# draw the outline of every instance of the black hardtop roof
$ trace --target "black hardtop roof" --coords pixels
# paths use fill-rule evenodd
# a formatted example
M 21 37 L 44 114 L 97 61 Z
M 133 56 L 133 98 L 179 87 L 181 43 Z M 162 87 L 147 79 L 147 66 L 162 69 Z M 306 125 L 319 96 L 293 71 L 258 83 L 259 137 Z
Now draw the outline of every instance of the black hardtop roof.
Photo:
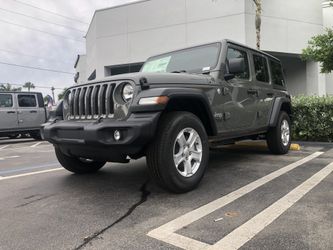
M 193 48 L 206 45 L 218 43 L 228 43 L 245 48 L 246 49 L 259 53 L 268 57 L 279 62 L 281 61 L 277 58 L 263 51 L 259 50 L 256 49 L 240 43 L 229 39 L 224 39 L 222 40 L 205 43 L 199 44 L 178 49 L 155 55 L 152 56 L 147 59 L 152 58 L 159 56 L 160 56 L 174 52 L 181 51 L 186 49 Z
M 222 40 L 225 41 L 228 43 L 236 45 L 242 47 L 246 49 L 251 50 L 258 53 L 262 54 L 275 60 L 280 62 L 280 59 L 277 58 L 272 55 L 261 50 L 256 49 L 240 43 L 236 42 L 232 40 L 226 39 Z

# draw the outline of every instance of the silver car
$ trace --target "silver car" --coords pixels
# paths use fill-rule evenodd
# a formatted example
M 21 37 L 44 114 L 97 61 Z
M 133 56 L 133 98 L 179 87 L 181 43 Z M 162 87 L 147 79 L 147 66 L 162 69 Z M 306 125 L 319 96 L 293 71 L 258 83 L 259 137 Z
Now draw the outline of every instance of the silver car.
M 41 124 L 45 123 L 47 118 L 47 114 L 44 105 L 43 97 L 41 93 L 33 92 L 0 92 L 0 136 L 5 137 L 15 138 L 20 134 L 29 134 L 32 138 L 37 139 L 41 139 L 40 132 L 40 128 Z

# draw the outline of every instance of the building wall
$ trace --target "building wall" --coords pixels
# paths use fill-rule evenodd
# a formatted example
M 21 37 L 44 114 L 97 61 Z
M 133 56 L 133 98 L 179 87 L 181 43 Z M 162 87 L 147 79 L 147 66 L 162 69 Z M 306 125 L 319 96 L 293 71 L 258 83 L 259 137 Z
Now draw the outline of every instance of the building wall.
M 86 78 L 95 70 L 97 78 L 103 78 L 106 71 L 104 67 L 145 61 L 149 56 L 197 44 L 215 41 L 227 38 L 255 47 L 256 40 L 255 29 L 255 7 L 252 0 L 143 0 L 138 2 L 117 7 L 100 10 L 96 12 L 87 34 L 87 69 Z M 314 79 L 319 79 L 318 70 L 314 67 L 309 66 L 295 58 L 307 44 L 308 40 L 313 36 L 323 31 L 323 11 L 319 0 L 294 0 L 290 1 L 282 0 L 263 1 L 261 41 L 262 49 L 268 52 L 287 54 L 291 57 L 282 58 L 287 70 L 287 80 L 292 94 L 305 94 L 311 88 L 318 89 L 317 82 L 306 82 Z M 303 86 L 298 84 L 304 82 Z
M 87 35 L 87 76 L 95 69 L 97 70 L 97 78 L 104 77 L 104 66 L 145 61 L 149 56 L 180 48 L 186 47 L 195 44 L 209 42 L 229 38 L 240 42 L 245 43 L 245 24 L 244 13 L 245 9 L 244 0 L 235 0 L 231 5 L 229 0 L 219 0 L 215 2 L 211 0 L 148 0 L 128 5 L 97 11 Z
M 319 0 L 289 0 L 271 0 L 267 1 L 262 1 L 263 7 L 262 18 L 261 45 L 261 49 L 268 51 L 275 51 L 279 52 L 300 54 L 303 48 L 307 46 L 307 41 L 313 36 L 322 32 L 323 28 L 323 20 L 322 7 Z M 255 7 L 253 1 L 245 0 L 245 5 L 246 35 L 246 44 L 255 47 L 256 42 L 255 21 Z
M 85 80 L 89 77 L 86 74 L 87 62 L 86 64 L 87 56 L 85 55 L 80 55 L 80 57 L 77 63 L 76 67 L 76 71 L 80 74 L 78 79 L 77 84 L 83 84 L 87 81 Z

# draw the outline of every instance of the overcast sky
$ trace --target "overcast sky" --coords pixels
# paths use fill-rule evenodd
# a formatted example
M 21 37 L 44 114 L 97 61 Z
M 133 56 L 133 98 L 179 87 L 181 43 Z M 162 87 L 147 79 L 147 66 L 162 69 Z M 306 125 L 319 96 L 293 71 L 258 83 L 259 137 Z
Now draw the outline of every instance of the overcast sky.
M 36 88 L 35 91 L 40 91 L 44 94 L 51 94 L 51 86 L 60 89 L 74 84 L 74 65 L 77 55 L 85 52 L 85 35 L 94 12 L 97 9 L 103 8 L 135 1 L 136 0 L 0 0 L 0 83 L 22 84 L 28 81 L 32 82 L 37 86 L 43 86 L 48 88 Z M 68 73 L 60 73 L 36 70 L 17 67 L 1 64 L 3 63 L 16 64 L 20 65 L 50 69 Z M 62 17 L 58 15 L 51 14 L 50 12 L 54 12 L 72 19 Z M 56 94 L 62 90 L 56 89 Z M 39 8 L 50 11 L 49 12 L 38 9 Z M 40 19 L 47 21 L 45 22 L 36 19 Z M 28 17 L 33 16 L 35 19 Z M 56 24 L 46 23 L 51 22 Z

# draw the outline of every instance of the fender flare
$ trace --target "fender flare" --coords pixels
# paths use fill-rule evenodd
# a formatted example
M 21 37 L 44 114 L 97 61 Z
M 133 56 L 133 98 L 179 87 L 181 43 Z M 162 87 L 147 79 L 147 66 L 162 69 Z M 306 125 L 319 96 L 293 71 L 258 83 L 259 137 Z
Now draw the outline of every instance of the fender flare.
M 182 88 L 176 87 L 178 88 L 153 88 L 146 91 L 141 92 L 137 98 L 132 105 L 131 110 L 134 113 L 141 112 L 164 111 L 172 100 L 181 99 L 195 99 L 202 103 L 208 117 L 208 121 L 214 135 L 217 135 L 217 129 L 215 121 L 209 100 L 205 93 L 199 89 Z M 169 96 L 169 102 L 165 105 L 139 105 L 137 104 L 140 98 L 147 97 L 151 97 L 154 96 Z
M 278 97 L 276 98 L 275 98 L 271 113 L 270 119 L 269 122 L 269 127 L 275 127 L 277 123 L 280 111 L 283 104 L 286 103 L 290 106 L 291 106 L 291 100 L 286 97 Z

